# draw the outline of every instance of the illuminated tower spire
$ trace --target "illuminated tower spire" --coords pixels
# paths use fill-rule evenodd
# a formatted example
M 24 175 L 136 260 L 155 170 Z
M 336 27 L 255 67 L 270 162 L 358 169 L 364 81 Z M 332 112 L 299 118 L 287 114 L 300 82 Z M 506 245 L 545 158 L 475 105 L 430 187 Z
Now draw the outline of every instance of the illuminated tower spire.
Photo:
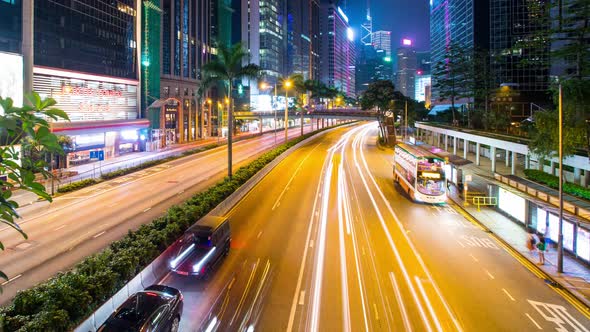
M 372 27 L 373 27 L 371 14 L 370 11 L 370 0 L 367 0 L 367 13 L 366 20 L 361 26 L 361 42 L 365 45 L 372 45 L 373 41 L 373 36 Z

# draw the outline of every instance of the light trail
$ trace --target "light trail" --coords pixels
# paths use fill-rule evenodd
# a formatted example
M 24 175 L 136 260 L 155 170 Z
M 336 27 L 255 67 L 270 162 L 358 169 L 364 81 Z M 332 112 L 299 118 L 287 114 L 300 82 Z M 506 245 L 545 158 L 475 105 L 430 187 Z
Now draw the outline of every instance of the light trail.
M 410 247 L 412 252 L 418 261 L 422 269 L 431 283 L 436 293 L 446 310 L 457 330 L 462 332 L 462 329 L 457 319 L 453 313 L 429 271 L 410 238 L 408 237 L 400 220 L 393 210 L 389 202 L 379 187 L 368 166 L 364 151 L 359 145 L 361 157 L 364 167 L 371 181 L 388 209 L 389 212 L 396 222 L 402 236 L 403 236 Z M 361 134 L 362 138 L 362 144 L 366 141 L 368 132 L 372 129 L 369 124 L 362 127 L 365 127 Z

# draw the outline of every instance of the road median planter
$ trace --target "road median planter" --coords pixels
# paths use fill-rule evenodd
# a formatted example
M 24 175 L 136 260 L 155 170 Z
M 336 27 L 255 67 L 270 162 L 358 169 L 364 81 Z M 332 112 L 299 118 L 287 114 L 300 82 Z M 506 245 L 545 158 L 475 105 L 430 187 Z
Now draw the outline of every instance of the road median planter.
M 285 157 L 276 158 L 299 143 L 330 128 L 325 128 L 294 139 L 264 154 L 249 164 L 237 170 L 232 179 L 226 178 L 210 188 L 193 196 L 182 204 L 169 208 L 165 215 L 128 233 L 125 237 L 112 243 L 108 248 L 85 259 L 68 272 L 58 274 L 47 281 L 30 289 L 21 291 L 16 295 L 11 304 L 0 309 L 0 331 L 70 331 L 85 319 L 91 317 L 83 323 L 85 331 L 92 330 L 85 328 L 99 325 L 100 315 L 115 309 L 115 303 L 123 300 L 141 286 L 147 286 L 166 272 L 161 259 L 158 259 L 175 240 L 182 235 L 187 228 L 217 207 L 215 213 L 227 211 L 254 186 L 253 182 L 257 182 Z M 263 169 L 262 175 L 255 176 Z

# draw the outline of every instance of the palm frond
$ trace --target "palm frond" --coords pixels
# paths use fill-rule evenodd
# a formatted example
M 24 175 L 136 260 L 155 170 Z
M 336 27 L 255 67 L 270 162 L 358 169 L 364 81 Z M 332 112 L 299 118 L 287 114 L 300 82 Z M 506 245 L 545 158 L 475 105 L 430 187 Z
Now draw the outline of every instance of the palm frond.
M 235 78 L 238 79 L 244 78 L 251 79 L 258 79 L 260 75 L 261 71 L 260 67 L 258 65 L 252 64 L 248 64 L 248 65 L 241 67 L 236 73 Z

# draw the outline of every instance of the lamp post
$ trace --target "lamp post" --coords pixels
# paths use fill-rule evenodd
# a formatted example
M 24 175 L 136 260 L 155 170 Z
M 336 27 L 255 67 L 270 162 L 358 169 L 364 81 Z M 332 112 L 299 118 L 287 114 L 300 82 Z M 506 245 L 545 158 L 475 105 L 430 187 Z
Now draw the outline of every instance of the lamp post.
M 407 140 L 408 122 L 408 103 L 406 98 L 405 103 L 405 114 L 404 118 L 405 122 L 404 137 L 404 141 Z
M 222 136 L 222 126 L 223 122 L 222 117 L 222 106 L 221 102 L 217 102 L 218 112 L 217 126 L 218 134 L 218 143 L 219 145 L 221 134 Z
M 286 80 L 284 83 L 286 100 L 285 101 L 285 120 L 284 118 L 285 126 L 285 143 L 287 142 L 288 138 L 288 89 L 292 86 L 292 82 L 290 80 Z
M 207 123 L 209 128 L 211 127 L 212 107 L 212 101 L 209 97 L 207 100 L 208 110 L 208 119 Z M 204 139 L 205 137 L 205 118 L 203 113 L 202 123 L 203 121 L 202 127 L 203 132 L 202 135 Z M 207 132 L 210 136 L 210 133 L 207 129 Z
M 557 269 L 558 273 L 563 273 L 563 205 L 563 128 L 562 130 L 563 123 L 562 86 L 563 85 L 559 84 L 558 109 L 559 115 L 558 119 L 559 137 L 559 215 L 558 250 L 558 254 Z

